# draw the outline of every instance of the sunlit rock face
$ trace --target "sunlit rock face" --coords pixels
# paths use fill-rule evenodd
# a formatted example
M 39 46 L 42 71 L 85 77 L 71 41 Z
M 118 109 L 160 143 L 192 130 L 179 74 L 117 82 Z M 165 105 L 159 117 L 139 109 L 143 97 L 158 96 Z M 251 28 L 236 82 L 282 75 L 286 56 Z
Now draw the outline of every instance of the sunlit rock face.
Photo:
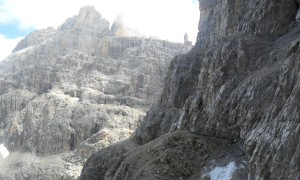
M 89 179 L 95 177 L 99 179 L 118 179 L 118 177 L 128 177 L 124 179 L 151 179 L 151 171 L 157 179 L 210 179 L 219 176 L 212 172 L 219 167 L 227 167 L 232 161 L 236 166 L 235 170 L 230 176 L 234 179 L 300 179 L 300 147 L 299 143 L 300 139 L 300 68 L 299 64 L 300 54 L 299 46 L 300 36 L 300 27 L 296 20 L 299 6 L 294 0 L 281 0 L 277 1 L 267 0 L 247 1 L 213 0 L 200 0 L 200 14 L 199 32 L 196 44 L 192 50 L 186 54 L 173 58 L 167 73 L 161 100 L 149 110 L 145 119 L 137 129 L 134 137 L 92 155 L 85 165 L 81 174 L 81 179 Z M 119 160 L 117 164 L 110 162 L 111 158 Z
M 9 176 L 19 179 L 38 179 L 39 175 L 43 174 L 42 179 L 70 179 L 78 177 L 81 168 L 82 162 L 94 152 L 102 148 L 126 138 L 132 133 L 145 115 L 145 111 L 151 104 L 160 100 L 159 96 L 162 89 L 164 78 L 171 59 L 176 55 L 185 52 L 189 49 L 182 44 L 154 39 L 122 36 L 115 36 L 111 31 L 108 21 L 102 18 L 100 14 L 92 7 L 85 7 L 80 10 L 79 14 L 70 18 L 56 30 L 52 28 L 36 31 L 24 38 L 17 46 L 9 57 L 0 63 L 0 139 L 11 152 L 19 152 L 18 157 L 22 157 L 22 153 L 29 153 L 28 161 L 12 157 L 7 159 L 5 167 L 0 168 L 0 177 Z M 52 158 L 56 161 L 49 161 L 43 157 Z

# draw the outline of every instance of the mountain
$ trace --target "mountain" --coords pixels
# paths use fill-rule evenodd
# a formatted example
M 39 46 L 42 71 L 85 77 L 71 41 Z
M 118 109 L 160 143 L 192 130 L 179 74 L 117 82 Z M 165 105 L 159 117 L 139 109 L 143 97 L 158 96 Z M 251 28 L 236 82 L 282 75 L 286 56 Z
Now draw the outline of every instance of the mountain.
M 129 137 L 145 115 L 145 111 L 155 102 L 160 101 L 159 96 L 162 91 L 163 83 L 169 63 L 174 56 L 188 51 L 192 46 L 149 38 L 127 36 L 113 33 L 124 26 L 115 26 L 111 29 L 108 22 L 92 6 L 82 7 L 79 14 L 68 19 L 58 29 L 50 28 L 39 30 L 32 33 L 19 42 L 12 54 L 0 63 L 0 140 L 11 153 L 8 157 L 0 161 L 0 179 L 73 179 L 79 176 L 84 161 L 94 152 L 113 143 Z
M 300 2 L 282 0 L 274 1 L 270 0 L 240 1 L 220 0 L 199 0 L 200 12 L 199 31 L 196 44 L 187 54 L 176 56 L 172 61 L 167 73 L 161 100 L 148 111 L 146 116 L 131 138 L 108 147 L 93 154 L 86 163 L 79 179 L 127 179 L 133 180 L 168 179 L 260 179 L 300 179 L 300 85 L 300 52 L 299 48 L 300 36 L 300 27 L 297 16 Z

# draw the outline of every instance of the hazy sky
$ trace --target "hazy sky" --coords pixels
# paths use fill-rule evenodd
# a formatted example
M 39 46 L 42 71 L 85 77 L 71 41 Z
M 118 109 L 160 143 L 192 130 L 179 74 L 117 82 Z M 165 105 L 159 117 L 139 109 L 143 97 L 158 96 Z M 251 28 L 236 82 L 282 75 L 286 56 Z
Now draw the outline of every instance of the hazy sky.
M 199 16 L 198 0 L 0 0 L 0 60 L 6 57 L 20 40 L 29 33 L 37 29 L 46 28 L 50 26 L 56 28 L 64 22 L 69 17 L 78 14 L 80 8 L 87 5 L 92 5 L 100 12 L 105 19 L 109 20 L 111 24 L 120 13 L 123 13 L 125 22 L 128 27 L 135 28 L 142 34 L 149 36 L 154 36 L 163 39 L 179 42 L 183 42 L 183 36 L 186 31 L 189 35 L 189 39 L 194 43 L 196 38 Z

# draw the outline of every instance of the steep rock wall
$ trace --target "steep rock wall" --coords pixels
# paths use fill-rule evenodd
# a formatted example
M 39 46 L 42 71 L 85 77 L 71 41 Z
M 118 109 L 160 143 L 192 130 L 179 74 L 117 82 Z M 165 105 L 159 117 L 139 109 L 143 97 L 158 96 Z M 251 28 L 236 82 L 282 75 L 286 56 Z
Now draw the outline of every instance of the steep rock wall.
M 239 157 L 243 157 L 248 170 L 238 169 L 245 174 L 234 179 L 300 179 L 299 151 L 300 115 L 299 107 L 300 84 L 299 47 L 300 27 L 296 21 L 296 15 L 299 5 L 293 0 L 286 1 L 282 0 L 276 1 L 267 0 L 259 1 L 219 1 L 199 0 L 200 6 L 200 14 L 199 32 L 196 44 L 192 50 L 184 55 L 178 56 L 173 60 L 167 73 L 161 101 L 148 112 L 146 117 L 130 141 L 136 142 L 143 147 L 151 143 L 160 144 L 159 149 L 167 145 L 162 142 L 162 136 L 172 136 L 172 131 L 183 130 L 207 137 L 213 137 L 239 145 L 240 154 L 228 150 L 226 155 L 231 154 L 231 158 L 213 157 L 210 153 L 206 154 L 210 157 L 197 163 L 203 163 L 200 177 L 205 178 L 210 170 L 224 162 L 239 161 Z M 81 179 L 87 179 L 93 177 L 102 178 L 93 172 L 100 160 L 109 157 L 109 153 L 102 151 L 91 156 L 81 174 Z M 192 179 L 201 171 L 192 170 L 187 174 L 173 175 L 169 173 L 165 174 L 159 173 L 162 177 Z M 131 163 L 140 162 L 136 159 L 116 166 L 110 179 L 118 177 L 118 169 L 129 168 Z M 128 149 L 121 156 L 126 159 L 132 154 L 143 150 Z M 138 175 L 138 169 L 131 169 L 128 174 Z M 139 175 L 137 179 L 150 179 Z M 111 168 L 109 164 L 105 164 L 101 167 Z M 119 148 L 119 146 L 112 147 L 112 151 Z M 168 167 L 171 172 L 175 167 Z M 157 167 L 164 163 L 156 163 Z

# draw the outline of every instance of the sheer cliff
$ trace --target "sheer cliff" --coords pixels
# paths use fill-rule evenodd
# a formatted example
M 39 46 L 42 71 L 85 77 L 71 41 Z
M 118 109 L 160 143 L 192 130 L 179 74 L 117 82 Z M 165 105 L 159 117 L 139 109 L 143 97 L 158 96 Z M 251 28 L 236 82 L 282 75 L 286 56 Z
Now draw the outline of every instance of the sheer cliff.
M 132 133 L 145 115 L 145 111 L 153 103 L 158 101 L 167 69 L 171 60 L 176 55 L 191 49 L 183 44 L 154 39 L 121 35 L 116 36 L 112 31 L 118 31 L 118 26 L 110 30 L 109 23 L 92 7 L 85 7 L 80 10 L 79 14 L 68 19 L 57 29 L 51 28 L 35 31 L 23 39 L 16 47 L 11 55 L 0 63 L 0 141 L 10 150 L 10 157 L 0 161 L 0 179 L 72 179 L 77 177 L 81 170 L 82 162 L 94 152 L 113 143 L 126 138 Z
M 300 54 L 299 46 L 300 36 L 300 27 L 297 14 L 300 2 L 293 0 L 260 0 L 250 1 L 240 0 L 236 1 L 226 0 L 199 0 L 200 13 L 199 30 L 197 42 L 189 53 L 177 56 L 172 60 L 166 76 L 161 101 L 149 110 L 144 120 L 131 138 L 93 154 L 88 160 L 83 169 L 80 179 L 220 179 L 224 178 L 233 179 L 300 179 L 300 83 L 300 68 L 299 64 Z

